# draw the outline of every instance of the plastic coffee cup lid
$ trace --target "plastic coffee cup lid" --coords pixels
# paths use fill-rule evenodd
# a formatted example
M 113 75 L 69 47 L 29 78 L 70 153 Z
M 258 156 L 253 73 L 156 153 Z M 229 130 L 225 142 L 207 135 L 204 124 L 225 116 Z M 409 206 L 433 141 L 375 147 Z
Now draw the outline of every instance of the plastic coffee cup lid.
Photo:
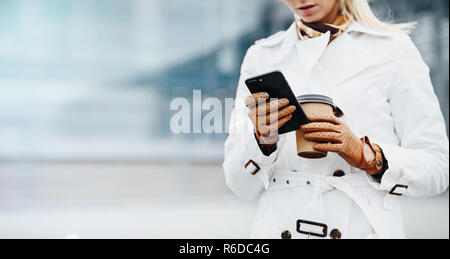
M 297 99 L 300 104 L 309 103 L 321 103 L 328 104 L 334 107 L 334 103 L 333 99 L 327 96 L 315 94 L 307 94 L 309 95 L 304 95 L 297 97 Z

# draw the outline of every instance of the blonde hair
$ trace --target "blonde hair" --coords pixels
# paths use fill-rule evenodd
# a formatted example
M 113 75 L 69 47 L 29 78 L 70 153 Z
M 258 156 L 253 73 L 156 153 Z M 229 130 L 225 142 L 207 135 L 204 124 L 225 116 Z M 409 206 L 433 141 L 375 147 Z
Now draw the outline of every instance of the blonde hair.
M 382 21 L 375 15 L 370 6 L 369 3 L 370 0 L 340 0 L 341 4 L 341 13 L 346 17 L 358 22 L 368 28 L 378 31 L 387 31 L 397 33 L 403 33 L 410 34 L 415 27 L 416 23 L 397 23 Z

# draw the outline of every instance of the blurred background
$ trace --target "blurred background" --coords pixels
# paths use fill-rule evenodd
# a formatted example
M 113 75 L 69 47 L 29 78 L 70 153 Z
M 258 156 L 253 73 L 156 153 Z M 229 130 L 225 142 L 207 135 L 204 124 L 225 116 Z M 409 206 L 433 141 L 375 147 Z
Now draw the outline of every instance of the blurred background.
M 177 97 L 192 98 L 192 90 L 201 89 L 203 97 L 234 98 L 241 63 L 246 50 L 254 41 L 290 27 L 293 16 L 280 0 L 0 0 L 0 238 L 225 238 L 247 238 L 257 203 L 239 201 L 226 188 L 221 167 L 225 134 L 205 134 L 173 135 L 170 130 L 169 119 L 175 113 L 169 110 L 170 101 Z M 434 85 L 448 126 L 449 110 L 449 2 L 445 0 L 376 0 L 373 5 L 379 16 L 398 21 L 418 21 L 418 27 L 412 36 L 431 69 Z M 449 204 L 448 193 L 434 199 L 402 201 L 408 238 L 449 238 Z

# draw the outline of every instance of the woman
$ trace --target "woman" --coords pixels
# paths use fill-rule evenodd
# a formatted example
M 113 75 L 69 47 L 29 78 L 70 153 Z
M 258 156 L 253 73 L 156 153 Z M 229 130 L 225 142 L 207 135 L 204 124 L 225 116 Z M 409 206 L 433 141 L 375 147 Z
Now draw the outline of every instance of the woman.
M 252 232 L 251 238 L 333 238 L 404 238 L 401 211 L 397 200 L 399 196 L 416 197 L 429 197 L 443 193 L 448 188 L 449 151 L 444 119 L 429 76 L 429 69 L 407 34 L 414 24 L 388 24 L 377 19 L 371 10 L 367 0 L 284 0 L 294 12 L 296 20 L 288 30 L 257 42 L 249 49 L 244 60 L 230 127 L 230 135 L 225 145 L 224 171 L 227 185 L 239 197 L 250 200 L 260 198 L 259 206 Z M 249 78 L 276 70 L 282 71 L 296 96 L 317 92 L 330 96 L 343 113 L 335 116 L 316 115 L 311 117 L 312 123 L 301 126 L 307 140 L 327 142 L 313 146 L 317 150 L 330 152 L 326 158 L 318 160 L 300 158 L 297 154 L 295 132 L 278 136 L 275 130 L 290 120 L 295 109 L 286 99 L 271 100 L 267 93 L 250 94 L 244 82 Z

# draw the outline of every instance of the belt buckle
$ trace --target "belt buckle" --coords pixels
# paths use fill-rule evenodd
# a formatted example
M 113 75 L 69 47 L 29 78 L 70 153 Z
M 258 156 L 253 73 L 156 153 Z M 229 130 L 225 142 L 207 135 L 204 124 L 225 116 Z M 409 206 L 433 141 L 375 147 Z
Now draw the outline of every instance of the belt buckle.
M 249 166 L 252 165 L 256 168 L 255 169 L 253 172 L 251 172 L 252 175 L 256 175 L 261 169 L 257 163 L 252 160 L 249 160 L 247 164 L 245 165 L 245 169 L 248 169 Z
M 325 224 L 310 221 L 302 220 L 298 220 L 297 223 L 297 232 L 310 236 L 320 237 L 323 238 L 327 237 L 328 233 L 328 226 Z M 323 228 L 323 232 L 321 233 L 316 233 L 312 232 L 304 231 L 301 230 L 302 225 L 308 225 L 321 227 Z
M 405 191 L 408 190 L 409 186 L 405 185 L 398 184 L 388 193 L 395 196 L 403 196 L 403 193 L 400 193 L 396 192 L 398 188 L 399 189 L 405 189 Z

